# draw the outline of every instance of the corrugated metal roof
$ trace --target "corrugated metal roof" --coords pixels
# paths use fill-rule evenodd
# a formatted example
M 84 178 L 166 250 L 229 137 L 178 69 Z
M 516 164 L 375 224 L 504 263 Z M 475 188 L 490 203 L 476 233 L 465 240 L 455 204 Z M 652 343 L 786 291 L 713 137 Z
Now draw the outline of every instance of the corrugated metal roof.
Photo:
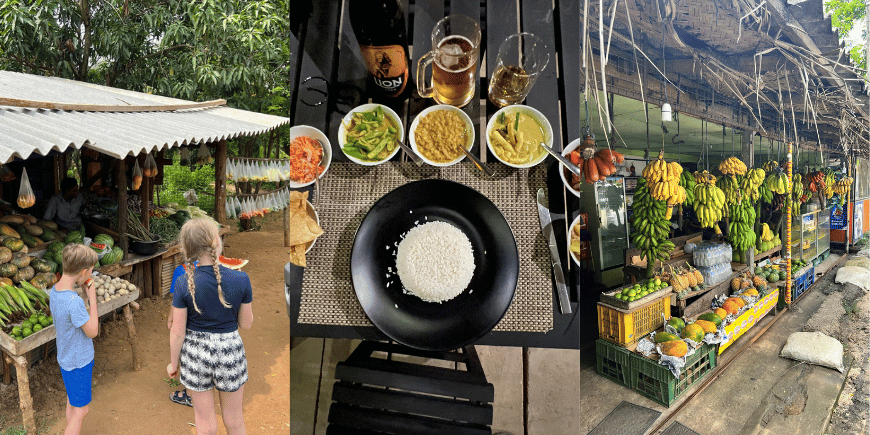
M 7 162 L 17 157 L 25 159 L 34 154 L 45 155 L 53 149 L 62 152 L 69 148 L 79 148 L 86 146 L 117 158 L 173 147 L 262 134 L 290 122 L 289 118 L 280 117 L 225 107 L 165 112 L 98 112 L 66 111 L 0 106 L 0 162 Z M 182 100 L 63 79 L 0 71 L 0 96 L 16 99 L 76 104 L 109 105 L 168 105 L 190 102 Z

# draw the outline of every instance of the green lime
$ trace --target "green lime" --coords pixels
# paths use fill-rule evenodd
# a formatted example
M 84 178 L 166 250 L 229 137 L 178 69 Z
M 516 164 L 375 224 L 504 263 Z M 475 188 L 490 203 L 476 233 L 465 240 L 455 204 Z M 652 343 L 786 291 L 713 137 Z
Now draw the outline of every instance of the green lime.
M 636 296 L 638 292 L 635 290 L 633 289 L 628 292 L 629 297 L 634 297 Z
M 20 335 L 21 333 L 21 329 L 23 329 L 19 326 L 14 326 L 12 329 L 11 334 L 14 335 Z
M 51 325 L 51 320 L 49 320 L 49 318 L 45 316 L 40 316 L 39 320 L 39 324 L 43 327 L 47 327 L 47 326 Z
M 661 280 L 659 278 L 655 278 L 653 281 L 655 285 L 659 285 L 661 284 Z
M 32 327 L 33 323 L 33 322 L 28 319 L 22 322 L 21 329 L 28 329 Z
M 35 333 L 43 329 L 42 325 L 38 324 L 35 324 L 32 329 L 33 333 Z
M 26 337 L 25 338 L 29 336 L 33 333 L 32 329 L 29 327 L 24 327 L 26 328 L 22 328 L 22 337 Z

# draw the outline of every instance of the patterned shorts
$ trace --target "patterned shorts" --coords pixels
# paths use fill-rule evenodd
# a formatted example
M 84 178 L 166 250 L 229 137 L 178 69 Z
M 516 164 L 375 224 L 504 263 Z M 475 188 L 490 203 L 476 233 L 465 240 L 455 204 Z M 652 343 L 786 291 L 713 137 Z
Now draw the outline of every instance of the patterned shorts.
M 235 392 L 248 380 L 246 356 L 244 346 L 238 331 L 227 333 L 210 333 L 187 329 L 180 356 L 180 381 L 188 389 L 198 392 L 206 391 L 213 388 L 223 392 Z

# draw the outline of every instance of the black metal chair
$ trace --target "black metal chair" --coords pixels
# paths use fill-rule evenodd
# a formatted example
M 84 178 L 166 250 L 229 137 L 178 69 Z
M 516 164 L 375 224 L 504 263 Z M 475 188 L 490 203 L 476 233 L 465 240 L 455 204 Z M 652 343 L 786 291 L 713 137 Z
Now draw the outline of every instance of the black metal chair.
M 469 345 L 460 351 L 442 352 L 423 351 L 392 343 L 363 341 L 346 360 L 337 364 L 330 411 L 329 410 L 327 435 L 350 434 L 370 435 L 379 434 L 413 434 L 490 435 L 493 416 L 494 387 L 487 380 L 474 347 Z M 444 360 L 464 364 L 466 370 L 451 369 L 391 360 L 390 355 L 405 355 Z M 373 357 L 374 352 L 387 352 L 387 359 Z

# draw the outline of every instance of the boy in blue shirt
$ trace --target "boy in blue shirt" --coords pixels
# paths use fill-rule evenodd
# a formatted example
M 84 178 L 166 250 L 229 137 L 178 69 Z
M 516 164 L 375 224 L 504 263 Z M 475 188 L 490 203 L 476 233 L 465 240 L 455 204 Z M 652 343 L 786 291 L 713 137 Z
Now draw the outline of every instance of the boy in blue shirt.
M 94 355 L 93 338 L 99 334 L 99 322 L 95 287 L 91 278 L 93 267 L 99 259 L 94 250 L 81 244 L 69 244 L 62 250 L 63 275 L 51 290 L 50 297 L 50 308 L 53 315 L 56 331 L 57 358 L 68 397 L 66 412 L 67 424 L 64 435 L 78 435 L 84 418 L 88 412 L 92 394 L 92 375 L 94 363 Z M 84 288 L 89 302 L 89 308 L 85 308 L 84 301 L 73 289 L 74 283 Z

